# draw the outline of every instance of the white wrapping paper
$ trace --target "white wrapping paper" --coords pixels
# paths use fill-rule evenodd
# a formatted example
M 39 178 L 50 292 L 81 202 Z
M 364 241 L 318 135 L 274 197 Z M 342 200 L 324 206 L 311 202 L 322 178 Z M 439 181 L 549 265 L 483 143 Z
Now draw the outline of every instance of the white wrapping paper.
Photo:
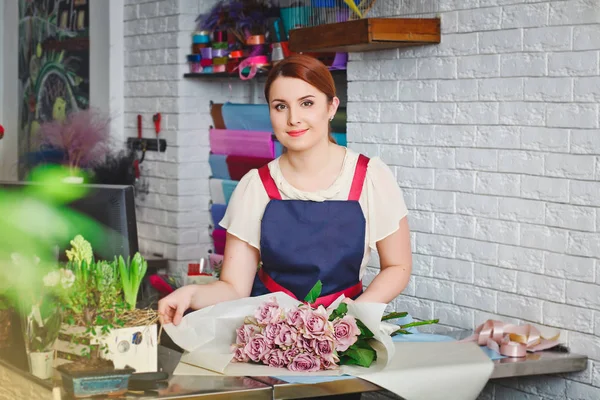
M 262 296 L 221 303 L 187 314 L 178 326 L 168 324 L 163 327 L 175 343 L 185 350 L 175 374 L 198 375 L 261 376 L 310 375 L 328 376 L 346 374 L 360 377 L 411 400 L 452 398 L 461 399 L 476 399 L 492 373 L 493 365 L 490 359 L 473 343 L 394 343 L 389 335 L 391 331 L 390 324 L 380 322 L 387 304 L 375 303 L 353 303 L 348 305 L 348 313 L 361 320 L 374 334 L 376 341 L 371 342 L 377 353 L 377 360 L 368 368 L 353 366 L 341 366 L 339 370 L 321 371 L 314 373 L 290 371 L 284 368 L 276 368 L 260 365 L 232 362 L 231 344 L 236 340 L 236 328 L 241 326 L 246 316 L 252 315 L 259 306 L 274 296 L 281 308 L 296 307 L 300 302 L 283 293 L 279 292 Z M 343 298 L 341 297 L 328 308 L 335 309 Z M 457 395 L 448 396 L 452 389 Z

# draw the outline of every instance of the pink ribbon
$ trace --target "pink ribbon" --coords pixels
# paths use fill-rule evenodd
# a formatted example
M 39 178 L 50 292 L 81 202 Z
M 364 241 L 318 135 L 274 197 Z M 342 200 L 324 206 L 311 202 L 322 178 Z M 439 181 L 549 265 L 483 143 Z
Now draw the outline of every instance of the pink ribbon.
M 268 65 L 269 62 L 267 56 L 261 55 L 256 56 L 252 56 L 248 57 L 242 61 L 238 67 L 239 69 L 239 75 L 242 80 L 247 80 L 251 79 L 255 76 L 258 71 L 258 68 L 264 66 Z M 244 76 L 242 72 L 247 66 L 250 66 L 250 72 L 248 76 Z
M 492 320 L 488 320 L 476 328 L 475 333 L 460 342 L 476 342 L 481 346 L 486 346 L 502 355 L 510 357 L 525 357 L 527 352 L 533 352 L 545 350 L 553 347 L 559 344 L 558 339 L 560 333 L 558 330 L 548 329 L 543 333 L 539 329 L 532 325 L 528 324 L 519 326 L 511 324 L 506 324 L 500 321 Z

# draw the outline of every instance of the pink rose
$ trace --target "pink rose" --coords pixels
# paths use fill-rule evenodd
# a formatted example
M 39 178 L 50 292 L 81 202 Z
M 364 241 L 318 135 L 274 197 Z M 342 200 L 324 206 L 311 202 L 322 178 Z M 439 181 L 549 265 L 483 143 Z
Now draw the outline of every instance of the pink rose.
M 249 358 L 245 352 L 243 346 L 240 346 L 232 345 L 231 349 L 234 355 L 232 361 L 235 362 L 245 362 L 249 361 Z
M 341 319 L 337 319 L 333 322 L 334 336 L 337 351 L 344 351 L 346 350 L 357 341 L 357 338 L 360 334 L 360 330 L 357 325 L 354 317 L 347 315 Z
M 289 365 L 288 364 L 288 369 L 292 371 L 299 371 L 312 372 L 320 370 L 321 366 L 321 363 L 319 358 L 310 353 L 302 353 L 295 356 Z
M 281 331 L 285 325 L 282 323 L 277 323 L 275 324 L 268 324 L 264 329 L 263 334 L 270 342 L 274 342 L 275 340 L 279 335 Z
M 305 336 L 311 338 L 316 338 L 322 336 L 326 333 L 328 324 L 328 317 L 325 309 L 321 307 L 316 310 L 306 310 L 303 314 L 303 319 L 305 328 L 304 333 Z
M 313 351 L 314 347 L 313 342 L 316 340 L 302 335 L 297 335 L 295 345 L 298 349 L 302 350 L 306 350 Z
M 322 357 L 321 360 L 321 365 L 324 370 L 329 370 L 338 369 L 339 367 L 338 363 L 340 359 L 332 355 L 329 357 Z
M 236 343 L 245 345 L 250 339 L 254 334 L 260 332 L 260 327 L 250 324 L 245 324 L 236 330 L 237 335 L 236 339 Z
M 250 340 L 244 347 L 244 352 L 251 360 L 256 362 L 260 362 L 272 348 L 272 344 L 261 334 L 255 334 Z
M 288 360 L 284 352 L 280 349 L 273 349 L 265 356 L 264 361 L 268 366 L 282 368 L 287 366 Z
M 282 322 L 278 335 L 274 338 L 274 343 L 279 346 L 288 347 L 292 346 L 296 341 L 298 336 L 295 329 L 289 326 Z
M 296 347 L 292 347 L 284 352 L 284 356 L 287 360 L 288 363 L 292 361 L 295 357 L 301 353 L 301 350 Z
M 291 326 L 297 327 L 301 327 L 302 326 L 304 322 L 302 317 L 304 312 L 303 309 L 295 309 L 288 311 L 286 319 L 287 324 Z
M 329 339 L 321 340 L 318 339 L 313 341 L 313 348 L 316 354 L 322 357 L 332 355 L 334 350 L 334 343 L 332 339 Z
M 270 323 L 275 323 L 279 321 L 281 315 L 281 311 L 274 297 L 267 302 L 264 303 L 256 310 L 254 315 L 258 323 L 262 325 L 266 325 Z

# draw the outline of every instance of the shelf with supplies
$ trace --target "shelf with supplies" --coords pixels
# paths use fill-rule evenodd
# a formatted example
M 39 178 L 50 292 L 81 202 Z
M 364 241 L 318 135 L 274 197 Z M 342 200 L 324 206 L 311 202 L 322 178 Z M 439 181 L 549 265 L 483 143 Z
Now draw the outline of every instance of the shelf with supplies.
M 293 29 L 289 33 L 289 47 L 292 52 L 357 52 L 381 50 L 401 47 L 416 46 L 441 43 L 441 24 L 439 18 L 364 18 L 350 21 L 325 24 Z
M 196 79 L 213 80 L 232 79 L 236 79 L 240 80 L 238 73 L 230 74 L 225 72 L 223 73 L 184 73 L 184 78 Z M 339 69 L 329 71 L 335 79 L 337 77 L 346 78 L 347 72 L 345 69 L 341 70 Z M 267 70 L 262 70 L 258 72 L 255 77 L 259 78 L 267 76 L 269 71 Z

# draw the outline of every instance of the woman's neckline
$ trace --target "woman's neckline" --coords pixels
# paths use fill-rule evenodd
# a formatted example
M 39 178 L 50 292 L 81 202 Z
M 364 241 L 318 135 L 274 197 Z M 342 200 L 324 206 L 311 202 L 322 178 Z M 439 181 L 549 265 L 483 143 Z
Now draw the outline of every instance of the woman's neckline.
M 280 161 L 282 157 L 278 157 L 276 161 L 276 165 L 279 184 L 284 187 L 287 187 L 294 191 L 294 192 L 304 194 L 308 196 L 315 195 L 324 195 L 337 189 L 339 192 L 339 183 L 346 170 L 346 166 L 350 152 L 348 148 L 344 146 L 344 156 L 341 167 L 337 175 L 331 184 L 327 188 L 314 191 L 308 191 L 300 189 L 291 184 L 285 177 L 281 168 Z M 329 193 L 333 195 L 336 193 Z

